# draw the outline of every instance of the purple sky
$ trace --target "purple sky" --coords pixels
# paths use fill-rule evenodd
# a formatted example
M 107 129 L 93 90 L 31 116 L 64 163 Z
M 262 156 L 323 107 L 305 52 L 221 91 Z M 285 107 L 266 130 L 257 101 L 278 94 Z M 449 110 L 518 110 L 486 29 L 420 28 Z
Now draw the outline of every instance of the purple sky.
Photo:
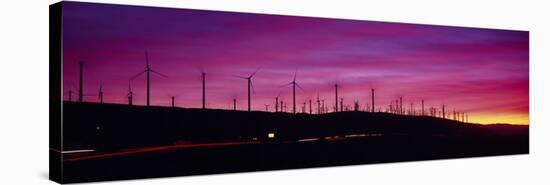
M 246 80 L 236 78 L 231 75 L 245 76 L 262 67 L 253 80 L 255 92 L 252 96 L 252 106 L 254 110 L 265 110 L 265 104 L 273 104 L 275 96 L 280 93 L 283 100 L 291 103 L 292 94 L 291 87 L 279 87 L 290 82 L 297 71 L 297 81 L 304 91 L 297 90 L 297 101 L 301 110 L 302 103 L 319 95 L 331 109 L 335 101 L 333 85 L 337 82 L 341 86 L 339 94 L 349 106 L 357 99 L 363 107 L 370 102 L 370 88 L 376 88 L 376 104 L 385 110 L 391 101 L 403 96 L 405 106 L 413 102 L 418 110 L 421 98 L 426 100 L 426 107 L 446 105 L 448 110 L 466 111 L 470 116 L 470 121 L 482 123 L 500 123 L 528 124 L 529 90 L 529 33 L 524 31 L 513 31 L 344 20 L 176 9 L 90 4 L 64 1 L 63 14 L 63 83 L 65 92 L 78 90 L 78 60 L 85 60 L 85 87 L 86 101 L 97 101 L 99 84 L 103 84 L 105 102 L 126 103 L 129 78 L 145 69 L 145 51 L 149 53 L 150 64 L 153 69 L 169 77 L 165 78 L 152 74 L 152 91 L 151 99 L 153 105 L 170 105 L 170 96 L 176 96 L 176 105 L 183 107 L 201 107 L 201 71 L 207 72 L 207 107 L 229 109 L 235 96 L 238 100 L 238 109 L 246 110 Z M 145 75 L 131 81 L 136 104 L 145 104 Z

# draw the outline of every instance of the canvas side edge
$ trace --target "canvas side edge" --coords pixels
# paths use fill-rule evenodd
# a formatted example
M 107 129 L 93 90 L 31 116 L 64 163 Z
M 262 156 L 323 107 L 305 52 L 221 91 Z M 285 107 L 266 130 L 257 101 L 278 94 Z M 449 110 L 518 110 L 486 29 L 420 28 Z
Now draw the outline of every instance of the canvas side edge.
M 62 73 L 62 48 L 61 44 L 62 30 L 62 3 L 58 2 L 49 6 L 49 179 L 59 183 L 63 183 L 62 156 L 61 152 L 62 150 L 62 103 L 62 81 L 61 77 Z

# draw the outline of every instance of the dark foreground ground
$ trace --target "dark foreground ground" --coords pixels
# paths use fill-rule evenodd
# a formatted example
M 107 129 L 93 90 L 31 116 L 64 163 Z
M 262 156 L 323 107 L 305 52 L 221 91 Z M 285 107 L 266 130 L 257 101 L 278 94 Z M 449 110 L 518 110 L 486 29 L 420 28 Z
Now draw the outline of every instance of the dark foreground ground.
M 91 152 L 63 154 L 63 173 L 64 183 L 207 174 L 319 167 L 424 160 L 502 155 L 525 154 L 529 153 L 529 141 L 528 126 L 495 125 L 484 126 L 428 117 L 391 115 L 384 113 L 348 112 L 323 115 L 293 115 L 281 113 L 242 112 L 215 110 L 204 111 L 188 109 L 182 109 L 130 107 L 117 105 L 104 106 L 95 104 L 82 105 L 70 104 L 64 108 L 66 138 L 72 138 L 64 147 L 65 151 L 84 149 L 95 149 Z M 270 139 L 264 136 L 270 132 L 276 133 L 276 138 Z

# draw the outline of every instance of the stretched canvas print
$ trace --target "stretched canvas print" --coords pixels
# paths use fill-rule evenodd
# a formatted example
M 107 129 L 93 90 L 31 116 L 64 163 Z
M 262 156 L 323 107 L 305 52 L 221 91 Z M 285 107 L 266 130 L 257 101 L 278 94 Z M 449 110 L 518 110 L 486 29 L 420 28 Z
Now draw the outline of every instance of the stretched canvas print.
M 61 2 L 50 6 L 50 179 L 63 183 L 288 169 L 516 154 L 529 154 L 529 31 L 488 29 L 291 16 L 73 2 Z

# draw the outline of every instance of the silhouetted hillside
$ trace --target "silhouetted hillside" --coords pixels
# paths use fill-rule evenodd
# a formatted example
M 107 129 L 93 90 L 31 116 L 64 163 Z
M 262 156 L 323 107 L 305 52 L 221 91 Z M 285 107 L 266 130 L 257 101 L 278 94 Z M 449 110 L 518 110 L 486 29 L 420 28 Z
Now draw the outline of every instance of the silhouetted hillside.
M 485 125 L 484 128 L 486 128 L 491 131 L 498 134 L 507 136 L 518 135 L 528 135 L 529 133 L 529 127 L 525 125 L 516 125 L 504 124 L 501 123 L 497 124 Z
M 384 113 L 354 112 L 342 112 L 317 115 L 305 114 L 278 113 L 254 111 L 253 112 L 209 109 L 190 109 L 182 108 L 131 106 L 116 104 L 79 103 L 65 102 L 63 108 L 64 150 L 84 148 L 109 149 L 143 146 L 165 145 L 180 142 L 202 143 L 207 142 L 250 140 L 254 139 L 265 140 L 268 133 L 275 133 L 275 141 L 351 135 L 358 134 L 376 134 L 391 135 L 447 137 L 471 139 L 475 139 L 505 134 L 528 134 L 528 126 L 516 126 L 496 125 L 486 126 L 475 124 L 470 124 L 444 119 L 425 116 L 406 116 Z

